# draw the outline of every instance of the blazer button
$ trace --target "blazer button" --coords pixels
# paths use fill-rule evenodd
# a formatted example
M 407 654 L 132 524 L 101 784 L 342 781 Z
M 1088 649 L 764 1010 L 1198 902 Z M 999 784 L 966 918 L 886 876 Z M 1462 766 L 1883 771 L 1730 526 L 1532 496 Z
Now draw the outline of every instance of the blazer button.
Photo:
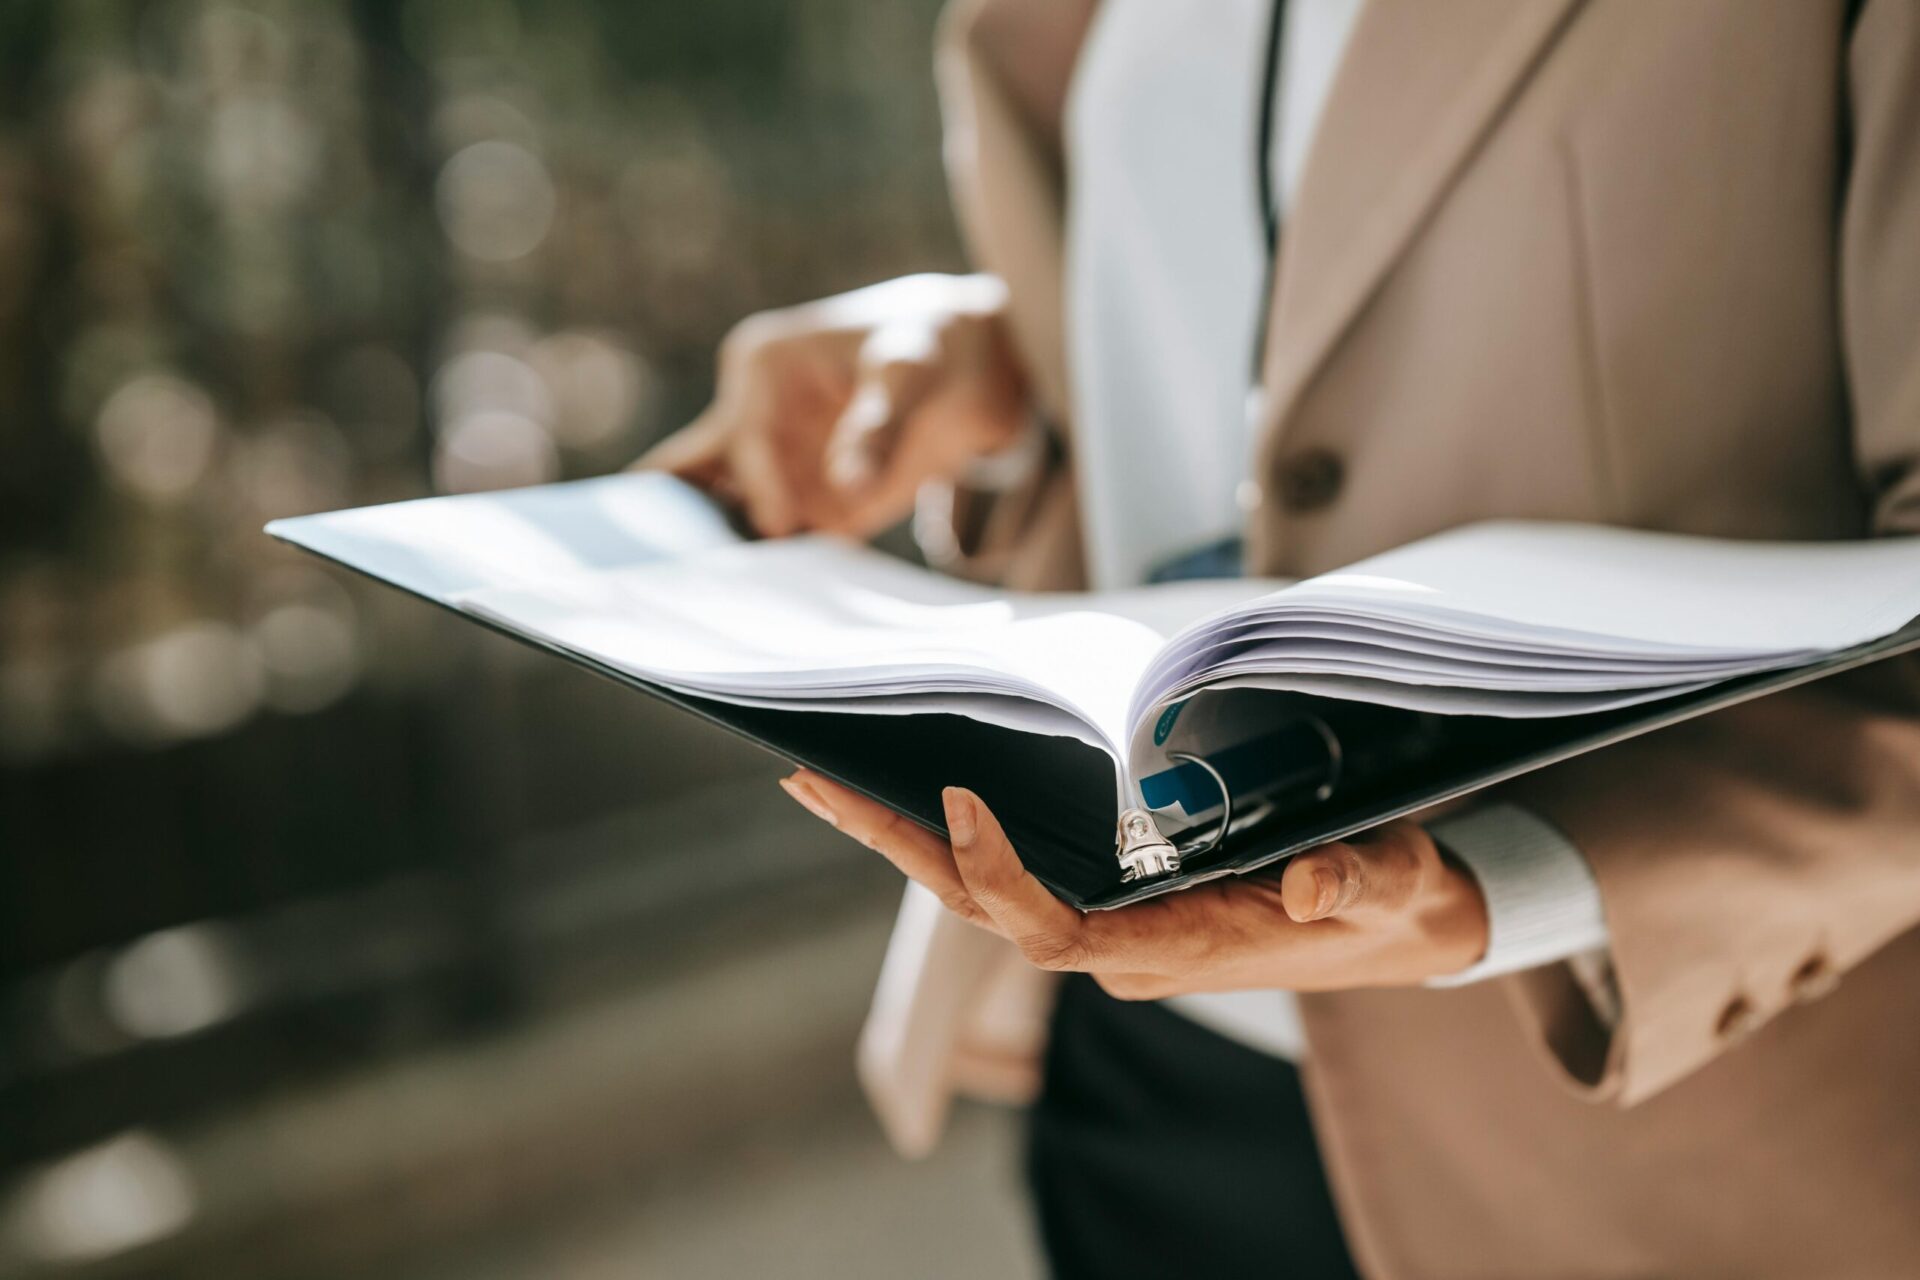
M 1799 1001 L 1809 1001 L 1820 998 L 1832 992 L 1838 986 L 1839 976 L 1832 966 L 1827 956 L 1821 953 L 1815 953 L 1803 961 L 1793 974 L 1790 981 L 1790 992 Z
M 1758 1015 L 1750 1001 L 1743 996 L 1736 996 L 1723 1008 L 1716 1024 L 1716 1033 L 1722 1040 L 1731 1042 L 1740 1040 L 1754 1030 L 1758 1021 Z
M 1278 474 L 1278 498 L 1287 511 L 1298 514 L 1318 510 L 1331 504 L 1338 495 L 1344 481 L 1344 464 L 1338 455 L 1324 448 L 1310 448 L 1293 455 L 1281 464 Z

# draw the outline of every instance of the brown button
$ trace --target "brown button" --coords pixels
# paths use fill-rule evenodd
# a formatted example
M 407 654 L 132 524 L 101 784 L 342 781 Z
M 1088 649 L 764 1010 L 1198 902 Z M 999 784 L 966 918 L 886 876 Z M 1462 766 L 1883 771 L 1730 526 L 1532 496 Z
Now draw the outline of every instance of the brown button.
M 1279 468 L 1277 489 L 1281 504 L 1288 512 L 1299 513 L 1309 512 L 1328 506 L 1337 496 L 1344 481 L 1344 464 L 1338 455 L 1324 448 L 1310 448 L 1293 455 L 1282 462 Z
M 1758 1015 L 1750 1001 L 1743 996 L 1736 996 L 1724 1007 L 1716 1024 L 1716 1034 L 1724 1040 L 1733 1041 L 1743 1038 L 1754 1029 L 1758 1021 Z
M 1791 993 L 1797 1000 L 1808 1001 L 1825 996 L 1837 988 L 1839 977 L 1827 956 L 1821 953 L 1814 953 L 1805 959 L 1794 972 L 1790 980 Z

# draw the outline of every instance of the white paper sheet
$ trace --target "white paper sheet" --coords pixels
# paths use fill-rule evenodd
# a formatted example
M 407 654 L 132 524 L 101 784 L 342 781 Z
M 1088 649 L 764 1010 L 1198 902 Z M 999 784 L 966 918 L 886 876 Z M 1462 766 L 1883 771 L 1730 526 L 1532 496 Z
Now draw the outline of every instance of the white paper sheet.
M 266 532 L 432 600 L 447 604 L 456 592 L 545 581 L 557 577 L 676 558 L 742 541 L 711 502 L 677 480 L 660 474 L 636 473 L 578 482 L 496 492 L 416 500 L 274 521 Z

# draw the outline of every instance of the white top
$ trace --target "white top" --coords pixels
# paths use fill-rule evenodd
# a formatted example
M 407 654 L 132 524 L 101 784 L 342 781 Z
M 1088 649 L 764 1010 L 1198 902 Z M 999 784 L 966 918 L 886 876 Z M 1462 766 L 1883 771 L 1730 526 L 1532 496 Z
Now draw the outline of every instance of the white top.
M 1254 156 L 1270 0 L 1104 0 L 1082 53 L 1066 109 L 1069 188 L 1066 295 L 1078 475 L 1093 585 L 1103 589 L 1139 584 L 1162 562 L 1239 533 L 1244 518 L 1235 498 L 1249 475 L 1254 439 L 1248 405 L 1259 311 L 1266 301 L 1266 257 Z M 1593 874 L 1572 844 L 1537 816 L 1510 805 L 1498 805 L 1433 825 L 1436 836 L 1478 877 L 1490 905 L 1490 950 L 1482 963 L 1437 985 L 1477 980 L 1603 947 L 1607 936 Z M 1297 189 L 1319 119 L 1364 0 L 1288 0 L 1274 107 L 1272 186 L 1282 223 Z M 1263 1051 L 1298 1059 L 1306 1048 L 1295 1002 L 1287 991 L 1253 991 L 1177 998 L 1165 1003 L 1197 1021 Z
M 1073 83 L 1066 120 L 1070 166 L 1066 282 L 1079 475 L 1090 542 L 1090 576 L 1096 589 L 1136 585 L 1160 562 L 1239 532 L 1236 490 L 1247 477 L 1253 440 L 1247 407 L 1258 313 L 1265 301 L 1266 258 L 1253 158 L 1258 136 L 1257 106 L 1271 0 L 1106 0 L 1095 19 Z M 1278 209 L 1284 219 L 1361 0 L 1295 0 L 1286 11 L 1271 163 Z

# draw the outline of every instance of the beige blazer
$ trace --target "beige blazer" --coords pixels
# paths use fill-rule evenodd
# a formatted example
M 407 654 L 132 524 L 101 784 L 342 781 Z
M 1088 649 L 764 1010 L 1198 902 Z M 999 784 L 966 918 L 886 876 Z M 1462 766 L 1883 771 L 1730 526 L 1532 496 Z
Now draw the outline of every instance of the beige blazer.
M 1374 0 L 1360 17 L 1284 233 L 1264 374 L 1270 394 L 1256 474 L 1267 495 L 1246 529 L 1256 571 L 1312 574 L 1464 521 L 1499 515 L 1562 518 L 1723 536 L 1819 539 L 1920 531 L 1920 0 Z M 1623 1014 L 1609 1031 L 1562 965 L 1457 991 L 1364 991 L 1306 999 L 1309 1096 L 1347 1230 L 1371 1277 L 1920 1276 L 1920 662 L 1900 660 L 1721 713 L 1525 777 L 1505 789 L 1565 829 L 1593 864 L 1609 923 Z M 1062 426 L 1062 463 L 1025 493 L 953 504 L 964 568 L 1028 585 L 1074 583 L 1079 553 L 1070 482 L 1073 426 L 1061 342 L 1061 107 L 1091 0 L 965 0 L 949 12 L 939 61 L 953 187 L 973 252 L 1012 287 L 1012 322 L 1039 398 Z M 890 1128 L 909 1146 L 929 1142 L 946 1089 L 978 1065 L 1011 1091 L 1038 1022 L 985 934 L 943 934 L 910 904 L 907 923 L 956 950 L 908 946 L 862 1063 Z M 965 1019 L 983 1008 L 997 1023 L 985 1056 Z

